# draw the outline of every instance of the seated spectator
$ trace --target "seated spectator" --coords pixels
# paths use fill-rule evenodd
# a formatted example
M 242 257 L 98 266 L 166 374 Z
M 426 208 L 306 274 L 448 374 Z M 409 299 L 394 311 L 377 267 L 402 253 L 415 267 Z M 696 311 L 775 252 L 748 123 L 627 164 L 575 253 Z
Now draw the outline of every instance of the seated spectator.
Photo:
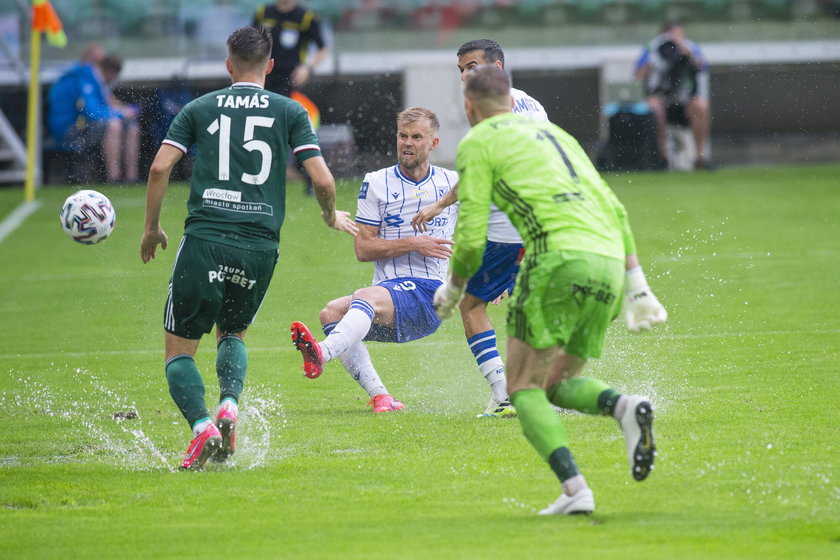
M 642 81 L 648 104 L 657 122 L 657 142 L 660 156 L 665 158 L 665 139 L 668 111 L 682 108 L 691 128 L 696 148 L 695 169 L 708 169 L 710 165 L 705 153 L 710 133 L 710 113 L 708 97 L 709 78 L 708 73 L 709 65 L 697 44 L 687 39 L 681 26 L 675 22 L 667 22 L 662 26 L 661 33 L 648 43 L 636 64 L 636 77 Z
M 137 182 L 140 132 L 137 120 L 139 112 L 136 108 L 116 100 L 111 93 L 110 84 L 118 76 L 122 66 L 122 59 L 114 55 L 100 57 L 101 50 L 90 46 L 85 52 L 81 60 L 62 75 L 50 89 L 47 119 L 47 128 L 63 149 L 81 153 L 91 146 L 99 146 L 102 152 L 108 182 Z

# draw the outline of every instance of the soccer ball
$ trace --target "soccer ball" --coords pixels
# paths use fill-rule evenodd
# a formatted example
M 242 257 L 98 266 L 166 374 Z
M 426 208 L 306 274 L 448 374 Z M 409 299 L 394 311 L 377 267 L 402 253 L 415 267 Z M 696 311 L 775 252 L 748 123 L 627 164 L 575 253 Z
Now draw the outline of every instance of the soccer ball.
M 116 216 L 115 211 L 110 201 L 105 195 L 93 190 L 81 190 L 68 197 L 64 203 L 60 213 L 60 219 L 62 227 L 65 233 L 76 242 L 89 245 L 98 243 L 108 237 L 114 229 Z

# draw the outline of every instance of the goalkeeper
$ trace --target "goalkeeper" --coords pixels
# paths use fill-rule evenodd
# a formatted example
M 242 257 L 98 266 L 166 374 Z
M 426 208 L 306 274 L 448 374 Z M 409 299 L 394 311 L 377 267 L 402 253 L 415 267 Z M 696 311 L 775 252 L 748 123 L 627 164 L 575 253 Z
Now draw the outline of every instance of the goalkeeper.
M 457 156 L 460 207 L 449 279 L 435 292 L 435 307 L 440 317 L 449 317 L 463 296 L 467 280 L 481 265 L 491 201 L 507 214 L 525 242 L 525 255 L 509 308 L 507 321 L 508 345 L 506 372 L 508 388 L 525 436 L 562 482 L 563 494 L 540 514 L 591 513 L 594 509 L 594 497 L 571 454 L 564 424 L 551 405 L 591 414 L 610 415 L 617 419 L 624 433 L 632 477 L 643 481 L 654 467 L 653 408 L 646 397 L 621 394 L 599 380 L 580 376 L 587 359 L 600 357 L 606 328 L 620 311 L 623 288 L 627 294 L 626 304 L 633 321 L 648 328 L 667 319 L 667 314 L 648 287 L 636 257 L 635 244 L 624 209 L 573 137 L 552 123 L 534 122 L 511 113 L 510 81 L 502 69 L 486 64 L 469 72 L 464 84 L 465 108 L 472 129 L 459 145 Z

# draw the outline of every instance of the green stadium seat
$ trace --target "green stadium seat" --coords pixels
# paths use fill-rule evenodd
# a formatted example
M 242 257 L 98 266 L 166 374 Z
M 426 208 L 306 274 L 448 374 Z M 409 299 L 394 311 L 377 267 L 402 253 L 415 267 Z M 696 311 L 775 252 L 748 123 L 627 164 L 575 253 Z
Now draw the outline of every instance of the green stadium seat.
M 145 2 L 126 2 L 119 0 L 105 0 L 101 4 L 106 15 L 115 18 L 119 24 L 121 31 L 125 33 L 139 33 L 142 28 L 143 22 L 149 14 L 149 3 Z

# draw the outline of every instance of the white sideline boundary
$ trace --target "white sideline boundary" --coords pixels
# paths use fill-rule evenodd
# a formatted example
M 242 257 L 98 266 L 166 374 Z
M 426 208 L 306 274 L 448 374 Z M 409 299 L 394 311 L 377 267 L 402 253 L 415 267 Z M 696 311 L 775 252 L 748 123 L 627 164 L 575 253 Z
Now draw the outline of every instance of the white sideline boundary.
M 23 203 L 19 206 L 0 223 L 0 243 L 24 222 L 26 218 L 36 211 L 41 205 L 41 201 L 30 201 Z

